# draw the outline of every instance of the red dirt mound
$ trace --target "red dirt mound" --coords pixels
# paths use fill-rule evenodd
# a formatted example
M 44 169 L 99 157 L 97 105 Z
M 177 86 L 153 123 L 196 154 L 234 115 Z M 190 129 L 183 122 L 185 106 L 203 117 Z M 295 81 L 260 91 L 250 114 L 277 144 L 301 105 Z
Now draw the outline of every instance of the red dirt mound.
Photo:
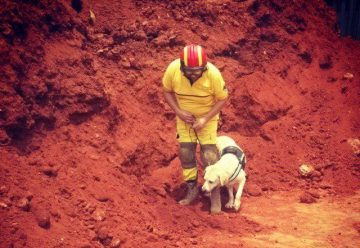
M 274 246 L 280 239 L 259 238 L 274 243 L 254 243 L 257 238 L 288 229 L 290 234 L 313 231 L 294 229 L 291 215 L 301 202 L 314 204 L 341 199 L 350 204 L 359 187 L 359 146 L 360 42 L 338 36 L 335 12 L 322 1 L 251 0 L 247 1 L 161 1 L 157 0 L 91 1 L 0 0 L 0 155 L 0 247 L 215 247 L 255 247 Z M 184 207 L 176 203 L 183 193 L 175 134 L 175 116 L 162 97 L 161 79 L 166 66 L 177 57 L 183 45 L 196 42 L 206 48 L 209 59 L 221 70 L 230 92 L 230 98 L 222 114 L 221 134 L 232 136 L 244 149 L 248 158 L 247 172 L 248 176 L 242 208 L 239 213 L 228 212 L 214 216 L 208 214 L 209 202 L 203 195 L 192 206 Z M 318 241 L 307 243 L 309 248 L 341 244 L 345 235 L 332 235 L 332 229 Z M 345 226 L 355 231 L 347 234 L 349 247 L 360 239 L 358 229 L 360 220 L 355 218 Z M 279 226 L 262 218 L 273 207 L 281 211 Z M 289 207 L 271 202 L 279 191 L 293 192 L 298 198 L 286 196 L 279 202 L 289 202 Z M 305 176 L 299 173 L 300 164 L 310 164 L 315 170 Z M 258 203 L 265 204 L 258 212 L 250 212 Z M 339 203 L 339 210 L 348 211 L 347 205 Z M 298 247 L 288 240 L 282 246 Z M 305 227 L 325 230 L 314 224 Z M 96 16 L 90 20 L 90 9 Z M 225 202 L 227 193 L 221 192 Z

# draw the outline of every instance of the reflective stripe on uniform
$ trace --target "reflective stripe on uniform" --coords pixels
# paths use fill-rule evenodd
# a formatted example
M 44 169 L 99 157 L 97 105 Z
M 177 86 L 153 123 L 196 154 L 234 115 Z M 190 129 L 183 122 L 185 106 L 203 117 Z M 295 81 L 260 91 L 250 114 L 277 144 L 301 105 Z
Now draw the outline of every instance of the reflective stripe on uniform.
M 183 175 L 184 181 L 196 180 L 197 178 L 197 167 L 195 167 L 193 168 L 183 169 Z

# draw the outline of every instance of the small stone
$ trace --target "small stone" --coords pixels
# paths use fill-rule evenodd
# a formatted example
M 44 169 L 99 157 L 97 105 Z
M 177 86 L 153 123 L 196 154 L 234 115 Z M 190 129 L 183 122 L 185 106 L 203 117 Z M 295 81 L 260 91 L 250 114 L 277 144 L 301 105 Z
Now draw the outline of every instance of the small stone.
M 31 201 L 33 197 L 33 193 L 29 191 L 28 190 L 25 194 L 26 199 L 30 201 Z
M 351 73 L 348 72 L 344 74 L 343 77 L 345 79 L 353 79 L 354 77 L 355 76 Z
M 11 139 L 3 129 L 0 129 L 0 146 L 2 146 L 9 145 L 11 141 Z
M 195 227 L 199 227 L 200 225 L 199 221 L 195 220 L 192 222 L 192 225 Z
M 300 202 L 303 203 L 310 204 L 316 202 L 316 198 L 315 198 L 308 192 L 304 192 L 300 197 Z
M 30 203 L 28 199 L 24 197 L 22 198 L 17 202 L 16 206 L 24 211 L 29 211 L 30 209 Z
M 19 229 L 19 224 L 17 222 L 13 222 L 12 224 L 11 222 L 11 227 L 10 232 L 11 234 L 15 234 Z
M 320 196 L 319 192 L 314 189 L 310 189 L 309 191 L 308 189 L 308 193 L 313 197 L 319 199 L 320 197 Z
M 61 215 L 56 209 L 52 209 L 50 212 L 51 216 L 56 220 L 54 221 L 59 221 L 61 219 Z
M 95 225 L 91 224 L 88 224 L 87 227 L 88 229 L 93 230 L 95 229 Z
M 111 238 L 111 236 L 108 231 L 106 227 L 101 227 L 97 230 L 96 235 L 97 235 L 96 237 L 101 241 L 103 241 L 109 238 Z
M 105 49 L 100 49 L 95 52 L 98 54 L 102 54 L 108 51 L 110 49 L 107 48 L 103 48 Z
M 322 175 L 320 171 L 316 170 L 314 170 L 311 174 L 311 178 L 321 177 Z
M 112 241 L 110 245 L 111 248 L 116 248 L 120 247 L 120 246 L 122 242 L 119 238 L 117 238 L 113 240 Z
M 129 61 L 122 61 L 121 64 L 121 66 L 125 68 L 126 69 L 132 68 L 131 67 L 131 65 Z
M 87 212 L 91 214 L 96 210 L 96 205 L 93 205 L 89 203 L 83 208 L 87 211 L 85 212 Z
M 251 196 L 256 196 L 254 197 L 261 196 L 262 192 L 260 187 L 256 185 L 248 185 L 247 188 L 247 193 Z
M 4 209 L 8 208 L 9 207 L 8 204 L 7 204 L 4 202 L 0 201 L 0 207 Z
M 96 154 L 93 154 L 89 155 L 89 157 L 90 159 L 95 160 L 95 161 L 101 159 L 99 158 L 101 157 Z
M 333 67 L 333 63 L 332 59 L 330 55 L 325 55 L 327 56 L 322 57 L 319 62 L 319 66 L 321 69 L 325 69 L 323 70 L 329 69 Z
M 204 33 L 203 33 L 199 36 L 201 36 L 201 39 L 205 41 L 209 39 L 209 38 L 208 34 Z
M 306 177 L 310 176 L 313 172 L 314 171 L 314 167 L 311 165 L 306 164 L 302 164 L 302 166 L 301 164 L 299 168 L 299 172 L 302 176 Z
M 57 169 L 52 167 L 46 166 L 45 166 L 41 168 L 41 172 L 42 172 L 46 175 L 50 177 L 55 177 L 59 174 L 58 173 Z
M 262 231 L 262 227 L 258 226 L 255 228 L 255 232 L 261 232 Z
M 140 41 L 146 40 L 147 38 L 147 37 L 146 33 L 142 30 L 138 30 L 134 35 L 134 39 Z
M 101 202 L 106 202 L 112 199 L 111 198 L 111 197 L 105 194 L 99 194 L 95 196 L 96 200 L 100 201 Z
M 238 27 L 240 26 L 240 23 L 238 21 L 234 20 L 232 22 L 233 26 Z
M 198 241 L 196 239 L 192 238 L 189 239 L 189 240 L 191 244 L 196 245 L 198 244 Z
M 346 140 L 348 141 L 347 142 L 351 147 L 352 149 L 354 154 L 358 156 L 360 155 L 360 140 L 355 138 L 350 138 Z
M 96 17 L 93 11 L 90 9 L 89 12 L 89 20 L 90 24 L 93 24 L 91 25 L 95 24 L 96 18 Z
M 166 190 L 162 187 L 153 187 L 153 189 L 155 192 L 155 193 L 164 198 L 165 198 L 167 194 Z
M 0 186 L 0 195 L 7 194 L 9 191 L 9 187 L 5 185 L 1 185 L 3 186 Z
M 37 222 L 39 226 L 45 229 L 49 229 L 51 225 L 50 221 L 50 217 L 49 214 L 44 211 L 40 211 L 38 210 L 34 213 Z
M 331 189 L 332 187 L 332 185 L 324 183 L 323 183 L 318 186 L 322 189 Z
M 100 209 L 97 209 L 93 212 L 92 217 L 93 219 L 97 221 L 102 221 L 104 220 L 106 216 L 106 212 L 104 210 Z

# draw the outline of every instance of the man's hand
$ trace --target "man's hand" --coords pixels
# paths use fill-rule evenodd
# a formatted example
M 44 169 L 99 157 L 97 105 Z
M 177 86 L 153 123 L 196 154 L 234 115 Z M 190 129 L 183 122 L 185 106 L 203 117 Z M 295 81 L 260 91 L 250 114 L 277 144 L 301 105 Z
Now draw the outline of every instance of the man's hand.
M 178 115 L 178 117 L 186 123 L 190 125 L 193 125 L 196 120 L 195 118 L 190 112 L 183 110 L 179 109 L 181 110 L 178 110 L 176 114 Z
M 196 131 L 200 131 L 206 124 L 207 122 L 207 119 L 203 117 L 198 119 L 197 119 L 193 125 L 192 124 L 192 128 Z

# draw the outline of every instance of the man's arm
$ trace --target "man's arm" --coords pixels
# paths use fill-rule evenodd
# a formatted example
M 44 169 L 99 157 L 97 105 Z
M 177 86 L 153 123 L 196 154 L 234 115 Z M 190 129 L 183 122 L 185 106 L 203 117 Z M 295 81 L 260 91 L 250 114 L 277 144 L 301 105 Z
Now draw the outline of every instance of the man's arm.
M 165 100 L 178 117 L 186 123 L 192 125 L 195 121 L 195 117 L 190 113 L 184 110 L 180 109 L 180 107 L 179 107 L 174 93 L 172 92 L 168 92 L 164 91 L 164 96 Z
M 210 111 L 203 117 L 196 120 L 192 127 L 197 131 L 200 131 L 210 119 L 220 112 L 221 110 L 224 106 L 227 100 L 227 97 L 226 99 L 217 101 Z

